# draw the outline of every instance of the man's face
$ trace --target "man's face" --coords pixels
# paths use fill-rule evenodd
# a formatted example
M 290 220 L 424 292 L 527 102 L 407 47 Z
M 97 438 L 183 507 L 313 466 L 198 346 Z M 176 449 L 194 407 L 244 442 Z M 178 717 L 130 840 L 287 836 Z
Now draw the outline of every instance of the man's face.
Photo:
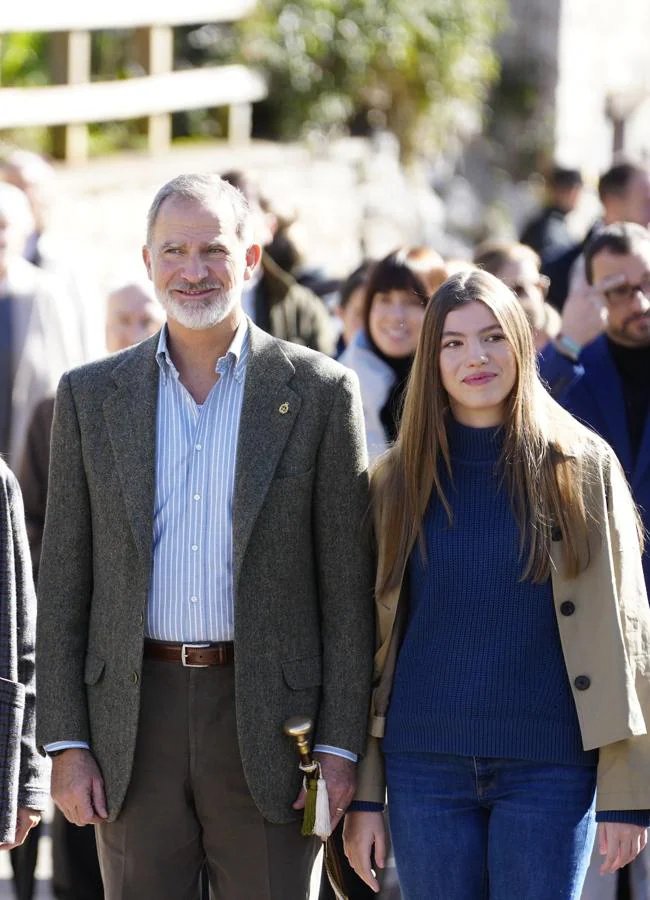
M 622 221 L 634 222 L 645 227 L 650 226 L 650 172 L 640 171 L 631 178 L 626 191 L 621 199 L 621 206 L 618 218 Z
M 249 278 L 259 259 L 260 249 L 256 244 L 247 248 L 237 235 L 233 212 L 226 202 L 220 209 L 208 202 L 173 196 L 165 200 L 160 209 L 152 232 L 151 243 L 143 248 L 144 262 L 158 298 L 170 318 L 185 328 L 193 330 L 202 330 L 216 326 L 240 306 L 243 282 Z
M 627 347 L 641 347 L 650 345 L 650 239 L 634 253 L 626 255 L 617 255 L 604 250 L 594 256 L 592 261 L 594 285 L 606 279 L 625 279 L 620 286 L 605 292 L 607 315 L 606 333 L 615 342 Z
M 496 275 L 516 294 L 533 328 L 540 329 L 544 326 L 545 318 L 545 285 L 538 269 L 533 260 L 527 256 L 517 259 L 508 259 Z
M 107 303 L 106 341 L 108 352 L 114 352 L 124 349 L 149 337 L 161 326 L 164 318 L 161 306 L 139 286 L 132 284 L 113 292 L 109 295 Z

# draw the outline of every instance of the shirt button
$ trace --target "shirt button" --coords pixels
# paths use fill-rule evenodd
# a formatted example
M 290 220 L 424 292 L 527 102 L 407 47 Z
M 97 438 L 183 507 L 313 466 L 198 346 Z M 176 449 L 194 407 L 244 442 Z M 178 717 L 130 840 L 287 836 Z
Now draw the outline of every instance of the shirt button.
M 575 610 L 575 604 L 571 601 L 564 601 L 560 606 L 560 611 L 562 615 L 566 616 L 570 616 L 574 614 Z
M 577 690 L 583 691 L 589 689 L 591 682 L 589 677 L 585 675 L 580 675 L 574 679 L 574 684 Z
M 193 603 L 198 603 L 199 599 L 198 596 L 191 596 L 190 601 Z
M 131 675 L 131 680 L 134 685 L 138 683 L 139 681 L 139 677 L 138 673 L 134 671 Z
M 201 495 L 197 493 L 193 495 L 193 499 L 196 501 L 197 501 L 201 499 Z
M 198 545 L 195 544 L 191 546 L 192 551 L 196 552 L 198 549 Z
M 195 446 L 195 450 L 199 451 L 202 450 L 202 445 L 201 443 L 197 443 Z

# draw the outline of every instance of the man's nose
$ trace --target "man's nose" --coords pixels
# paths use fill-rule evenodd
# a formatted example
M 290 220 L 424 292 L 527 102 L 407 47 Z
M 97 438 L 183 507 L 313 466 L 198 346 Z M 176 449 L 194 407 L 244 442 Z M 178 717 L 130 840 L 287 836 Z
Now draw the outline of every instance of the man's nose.
M 647 313 L 650 308 L 650 298 L 639 286 L 635 291 L 632 301 L 632 305 L 635 312 Z
M 186 280 L 196 282 L 203 280 L 207 275 L 207 266 L 200 254 L 191 254 L 185 259 L 183 267 L 183 274 Z

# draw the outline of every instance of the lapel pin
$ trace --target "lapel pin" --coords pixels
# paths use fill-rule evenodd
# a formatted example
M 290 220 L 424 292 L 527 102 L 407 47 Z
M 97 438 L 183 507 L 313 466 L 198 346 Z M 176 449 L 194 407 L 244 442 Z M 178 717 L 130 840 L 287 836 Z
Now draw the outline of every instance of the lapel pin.
M 287 413 L 289 410 L 289 405 L 287 402 L 283 402 L 279 407 L 279 413 L 283 415 Z

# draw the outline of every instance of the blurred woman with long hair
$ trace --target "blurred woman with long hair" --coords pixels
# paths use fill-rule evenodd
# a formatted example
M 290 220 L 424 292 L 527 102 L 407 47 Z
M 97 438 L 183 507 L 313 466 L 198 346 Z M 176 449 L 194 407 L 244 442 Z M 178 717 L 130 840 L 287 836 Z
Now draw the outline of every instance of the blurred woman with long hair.
M 368 452 L 371 462 L 378 457 L 396 438 L 406 382 L 410 371 L 427 303 L 431 295 L 446 277 L 443 259 L 429 247 L 399 248 L 375 263 L 368 274 L 363 315 L 363 327 L 339 358 L 341 363 L 353 369 L 359 377 L 365 421 Z
M 345 824 L 346 851 L 355 870 L 375 890 L 371 852 L 380 868 L 384 860 L 383 800 L 387 782 L 389 821 L 404 899 L 578 900 L 598 820 L 603 873 L 623 867 L 644 847 L 650 817 L 650 618 L 641 565 L 638 517 L 620 466 L 609 447 L 552 401 L 538 378 L 531 328 L 512 291 L 486 272 L 472 270 L 454 275 L 437 291 L 427 308 L 406 395 L 400 432 L 394 446 L 381 460 L 373 476 L 373 513 L 379 560 L 376 587 L 378 638 L 368 749 L 360 767 L 358 793 Z

